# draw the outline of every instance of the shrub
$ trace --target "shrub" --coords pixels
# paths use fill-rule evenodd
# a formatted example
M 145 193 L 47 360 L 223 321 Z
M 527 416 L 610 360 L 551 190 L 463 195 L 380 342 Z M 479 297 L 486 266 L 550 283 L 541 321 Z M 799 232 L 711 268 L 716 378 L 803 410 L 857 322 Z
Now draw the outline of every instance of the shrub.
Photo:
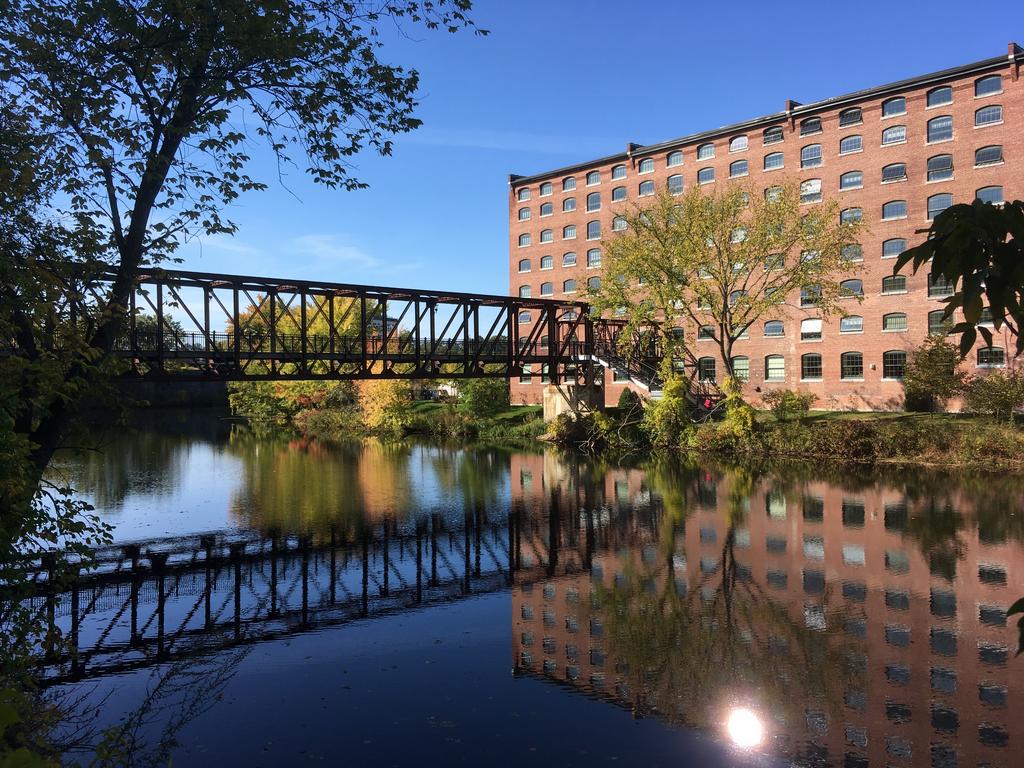
M 624 413 L 632 412 L 635 409 L 643 406 L 643 403 L 639 395 L 632 389 L 627 388 L 622 391 L 619 397 L 617 405 L 618 409 Z
M 317 408 L 300 410 L 293 418 L 293 424 L 303 434 L 322 440 L 333 440 L 360 435 L 363 430 L 359 413 L 354 409 Z
M 359 383 L 359 405 L 362 411 L 364 424 L 368 430 L 379 432 L 400 432 L 410 422 L 411 391 L 408 382 L 396 380 L 370 380 Z
M 509 406 L 510 400 L 508 383 L 505 379 L 477 378 L 463 380 L 459 385 L 459 409 L 473 417 L 480 418 L 489 416 Z
M 931 335 L 913 353 L 906 367 L 903 383 L 905 394 L 905 406 L 908 411 L 933 412 L 943 410 L 946 402 L 952 397 L 960 393 L 964 385 L 964 374 L 957 368 L 960 361 L 958 348 L 949 342 L 943 336 Z
M 1024 374 L 1016 371 L 995 370 L 985 375 L 973 377 L 965 387 L 965 399 L 968 410 L 977 413 L 991 416 L 997 420 L 1004 419 L 1012 421 L 1014 411 L 1024 406 Z
M 661 446 L 677 446 L 692 425 L 691 412 L 691 405 L 687 397 L 687 384 L 682 378 L 674 377 L 667 380 L 663 386 L 661 399 L 652 401 L 645 411 L 645 427 L 653 444 Z
M 770 391 L 762 396 L 762 401 L 780 421 L 792 418 L 802 419 L 808 412 L 811 406 L 817 398 L 813 393 L 784 389 Z

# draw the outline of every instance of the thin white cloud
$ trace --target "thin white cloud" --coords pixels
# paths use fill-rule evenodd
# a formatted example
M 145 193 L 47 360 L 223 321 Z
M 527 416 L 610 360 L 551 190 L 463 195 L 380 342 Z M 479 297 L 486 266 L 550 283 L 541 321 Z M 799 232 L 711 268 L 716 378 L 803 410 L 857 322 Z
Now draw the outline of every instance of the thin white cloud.
M 417 262 L 400 262 L 379 258 L 360 247 L 347 242 L 342 236 L 335 234 L 308 234 L 294 238 L 291 242 L 290 250 L 295 255 L 301 257 L 301 269 L 307 274 L 317 273 L 321 279 L 340 280 L 344 282 L 357 282 L 361 275 L 371 274 L 376 275 L 399 274 L 417 270 L 421 265 Z M 337 267 L 349 267 L 356 279 L 345 277 L 328 277 L 337 274 Z

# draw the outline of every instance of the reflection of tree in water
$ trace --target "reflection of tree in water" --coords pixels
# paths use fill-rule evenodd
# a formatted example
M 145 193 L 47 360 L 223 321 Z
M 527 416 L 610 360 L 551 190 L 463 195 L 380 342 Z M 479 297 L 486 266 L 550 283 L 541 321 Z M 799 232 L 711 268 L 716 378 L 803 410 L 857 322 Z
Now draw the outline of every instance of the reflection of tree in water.
M 495 508 L 500 500 L 501 492 L 509 487 L 509 456 L 507 452 L 494 448 L 468 449 L 464 447 L 437 446 L 429 450 L 430 463 L 440 488 L 448 497 L 460 497 L 465 510 L 471 510 L 479 507 L 485 509 Z

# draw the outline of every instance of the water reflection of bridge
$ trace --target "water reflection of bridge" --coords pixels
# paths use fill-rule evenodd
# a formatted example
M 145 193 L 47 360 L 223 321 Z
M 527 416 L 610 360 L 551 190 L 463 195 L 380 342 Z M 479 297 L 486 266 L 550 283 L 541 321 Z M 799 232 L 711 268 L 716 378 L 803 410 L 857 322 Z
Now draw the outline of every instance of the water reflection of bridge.
M 480 507 L 463 515 L 434 514 L 405 523 L 388 520 L 359 531 L 326 530 L 304 536 L 229 532 L 154 540 L 98 550 L 95 567 L 74 578 L 53 572 L 41 561 L 33 576 L 35 592 L 29 603 L 52 629 L 52 642 L 40 664 L 44 686 L 126 672 L 238 645 L 273 639 L 502 590 L 519 581 L 577 572 L 586 567 L 595 542 L 594 530 L 601 511 L 568 520 L 556 512 L 539 520 L 519 506 L 497 515 Z

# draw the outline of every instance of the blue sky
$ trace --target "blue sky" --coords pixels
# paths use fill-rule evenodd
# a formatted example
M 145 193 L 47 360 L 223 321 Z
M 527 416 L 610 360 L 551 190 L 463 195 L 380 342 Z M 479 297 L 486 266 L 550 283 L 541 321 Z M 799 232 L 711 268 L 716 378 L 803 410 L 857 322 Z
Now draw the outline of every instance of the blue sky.
M 413 39 L 389 35 L 382 57 L 417 68 L 421 74 L 420 130 L 397 138 L 392 157 L 357 157 L 357 174 L 370 188 L 355 192 L 324 190 L 293 170 L 282 187 L 268 158 L 255 151 L 254 173 L 272 185 L 267 192 L 247 194 L 228 213 L 241 227 L 235 236 L 189 243 L 182 251 L 186 267 L 207 271 L 507 294 L 507 174 L 530 174 L 623 150 L 627 142 L 652 143 L 781 110 L 787 98 L 808 102 L 1005 53 L 1009 39 L 1024 43 L 1024 2 L 993 5 L 944 0 L 930 2 L 747 2 L 711 3 L 591 0 L 479 0 L 473 15 L 490 36 L 416 32 Z

